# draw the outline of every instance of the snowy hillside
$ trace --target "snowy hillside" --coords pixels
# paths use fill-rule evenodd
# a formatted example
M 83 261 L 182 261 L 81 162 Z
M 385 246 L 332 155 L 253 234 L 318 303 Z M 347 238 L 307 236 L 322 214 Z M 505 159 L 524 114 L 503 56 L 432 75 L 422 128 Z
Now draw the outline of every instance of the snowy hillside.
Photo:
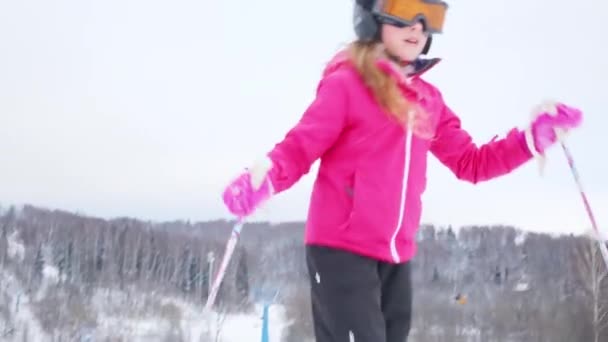
M 261 334 L 262 324 L 261 315 L 263 307 L 257 306 L 249 313 L 228 314 L 215 312 L 203 315 L 200 305 L 195 306 L 177 298 L 154 298 L 150 296 L 140 295 L 133 291 L 127 296 L 125 292 L 117 290 L 95 290 L 87 302 L 81 304 L 82 316 L 73 312 L 71 319 L 76 321 L 72 331 L 45 331 L 40 324 L 40 314 L 55 295 L 53 288 L 57 286 L 57 278 L 47 278 L 43 281 L 44 285 L 33 293 L 28 293 L 16 275 L 4 268 L 0 275 L 0 307 L 2 311 L 0 318 L 0 341 L 58 341 L 62 340 L 99 341 L 161 342 L 168 341 L 199 342 L 224 342 L 257 341 Z M 269 307 L 269 336 L 271 342 L 281 342 L 285 322 L 284 309 L 279 305 Z M 68 305 L 63 310 L 73 311 L 76 307 Z M 59 305 L 65 304 L 54 301 Z
M 152 342 L 156 341 L 211 342 L 235 342 L 257 340 L 261 337 L 263 305 L 254 305 L 246 312 L 229 313 L 222 311 L 203 313 L 201 302 L 196 305 L 182 298 L 148 292 L 144 293 L 135 286 L 125 287 L 121 290 L 115 287 L 75 288 L 68 283 L 67 274 L 53 264 L 52 253 L 43 253 L 37 261 L 41 264 L 40 277 L 33 286 L 32 275 L 22 267 L 25 261 L 27 248 L 20 235 L 20 231 L 16 228 L 6 237 L 0 275 L 0 341 L 113 341 Z M 286 321 L 283 306 L 274 304 L 269 311 L 269 337 L 272 342 L 282 341 Z
M 0 341 L 88 341 L 230 342 L 260 341 L 262 326 L 260 302 L 274 293 L 276 301 L 270 311 L 270 341 L 305 342 L 313 341 L 308 282 L 302 245 L 302 223 L 268 224 L 250 224 L 245 227 L 218 296 L 215 313 L 203 314 L 210 278 L 219 264 L 231 223 L 223 221 L 197 223 L 181 222 L 152 223 L 126 218 L 107 220 L 28 206 L 0 211 Z M 601 299 L 608 295 L 608 276 L 593 242 L 582 237 L 524 233 L 511 227 L 461 227 L 457 229 L 422 226 L 418 238 L 419 249 L 413 264 L 415 314 L 411 342 L 451 341 L 459 342 L 607 341 L 608 305 Z

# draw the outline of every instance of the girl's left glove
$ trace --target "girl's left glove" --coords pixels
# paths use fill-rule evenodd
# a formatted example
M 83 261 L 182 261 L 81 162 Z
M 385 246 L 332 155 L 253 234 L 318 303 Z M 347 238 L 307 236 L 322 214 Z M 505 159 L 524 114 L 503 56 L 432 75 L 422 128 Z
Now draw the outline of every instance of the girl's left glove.
M 582 123 L 583 117 L 582 111 L 576 108 L 560 103 L 554 103 L 550 102 L 540 106 L 533 112 L 533 119 L 529 127 L 525 132 L 526 142 L 533 155 L 542 159 L 547 149 L 553 145 L 559 140 L 573 129 L 578 127 Z

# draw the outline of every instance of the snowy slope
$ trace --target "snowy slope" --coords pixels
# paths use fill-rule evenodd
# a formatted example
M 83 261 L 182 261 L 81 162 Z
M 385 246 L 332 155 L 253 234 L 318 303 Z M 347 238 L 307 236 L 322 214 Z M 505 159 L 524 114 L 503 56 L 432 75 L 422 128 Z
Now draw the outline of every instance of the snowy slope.
M 180 342 L 231 342 L 256 341 L 260 339 L 262 324 L 262 306 L 256 306 L 252 313 L 226 315 L 215 313 L 202 314 L 202 305 L 194 305 L 181 299 L 141 292 L 136 288 L 128 288 L 124 290 L 96 288 L 81 309 L 95 319 L 91 322 L 77 317 L 68 317 L 68 321 L 75 322 L 67 331 L 46 331 L 41 323 L 40 313 L 53 308 L 44 307 L 58 299 L 63 302 L 63 294 L 60 289 L 61 280 L 56 268 L 46 263 L 43 272 L 44 278 L 35 290 L 29 292 L 18 272 L 25 274 L 22 269 L 12 267 L 22 262 L 25 248 L 15 233 L 8 238 L 8 266 L 0 267 L 0 341 L 49 341 L 59 338 L 80 341 L 94 341 L 119 340 L 137 342 L 171 341 Z M 270 326 L 269 333 L 271 342 L 279 342 L 286 323 L 283 306 L 277 305 L 269 309 Z M 62 307 L 63 314 L 77 316 L 78 311 L 65 313 Z

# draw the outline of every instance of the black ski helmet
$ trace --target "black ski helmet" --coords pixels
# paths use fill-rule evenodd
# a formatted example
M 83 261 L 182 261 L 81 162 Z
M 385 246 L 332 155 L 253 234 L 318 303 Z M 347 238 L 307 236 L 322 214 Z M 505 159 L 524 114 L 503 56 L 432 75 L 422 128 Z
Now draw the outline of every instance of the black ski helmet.
M 398 22 L 403 20 L 401 20 L 377 10 L 382 0 L 355 0 L 355 3 L 353 16 L 354 30 L 358 39 L 364 41 L 371 41 L 380 40 L 380 26 L 382 22 Z M 421 53 L 423 54 L 428 54 L 432 43 L 432 34 L 429 34 L 427 42 Z M 445 2 L 437 0 L 399 0 L 402 1 L 415 1 L 426 2 L 432 4 L 441 4 L 447 7 Z M 426 28 L 427 25 L 427 19 L 422 15 L 418 14 L 412 19 L 417 20 L 422 20 Z

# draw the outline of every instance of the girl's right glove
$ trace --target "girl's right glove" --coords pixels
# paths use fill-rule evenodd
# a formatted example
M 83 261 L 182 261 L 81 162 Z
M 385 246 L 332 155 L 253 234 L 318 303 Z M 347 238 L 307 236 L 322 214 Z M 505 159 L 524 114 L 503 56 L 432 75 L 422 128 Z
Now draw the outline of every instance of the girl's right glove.
M 274 191 L 272 184 L 268 175 L 273 166 L 272 162 L 268 157 L 256 163 L 252 168 L 242 173 L 226 187 L 223 193 L 223 200 L 226 206 L 231 213 L 241 219 L 254 213 L 256 209 L 260 207 L 263 202 L 267 200 L 273 195 Z
M 533 114 L 533 119 L 529 127 L 525 132 L 526 142 L 530 150 L 534 156 L 540 159 L 541 167 L 541 171 L 544 164 L 544 155 L 547 149 L 549 148 L 573 129 L 578 127 L 582 123 L 583 115 L 581 110 L 566 105 L 561 103 L 546 103 L 538 108 Z

